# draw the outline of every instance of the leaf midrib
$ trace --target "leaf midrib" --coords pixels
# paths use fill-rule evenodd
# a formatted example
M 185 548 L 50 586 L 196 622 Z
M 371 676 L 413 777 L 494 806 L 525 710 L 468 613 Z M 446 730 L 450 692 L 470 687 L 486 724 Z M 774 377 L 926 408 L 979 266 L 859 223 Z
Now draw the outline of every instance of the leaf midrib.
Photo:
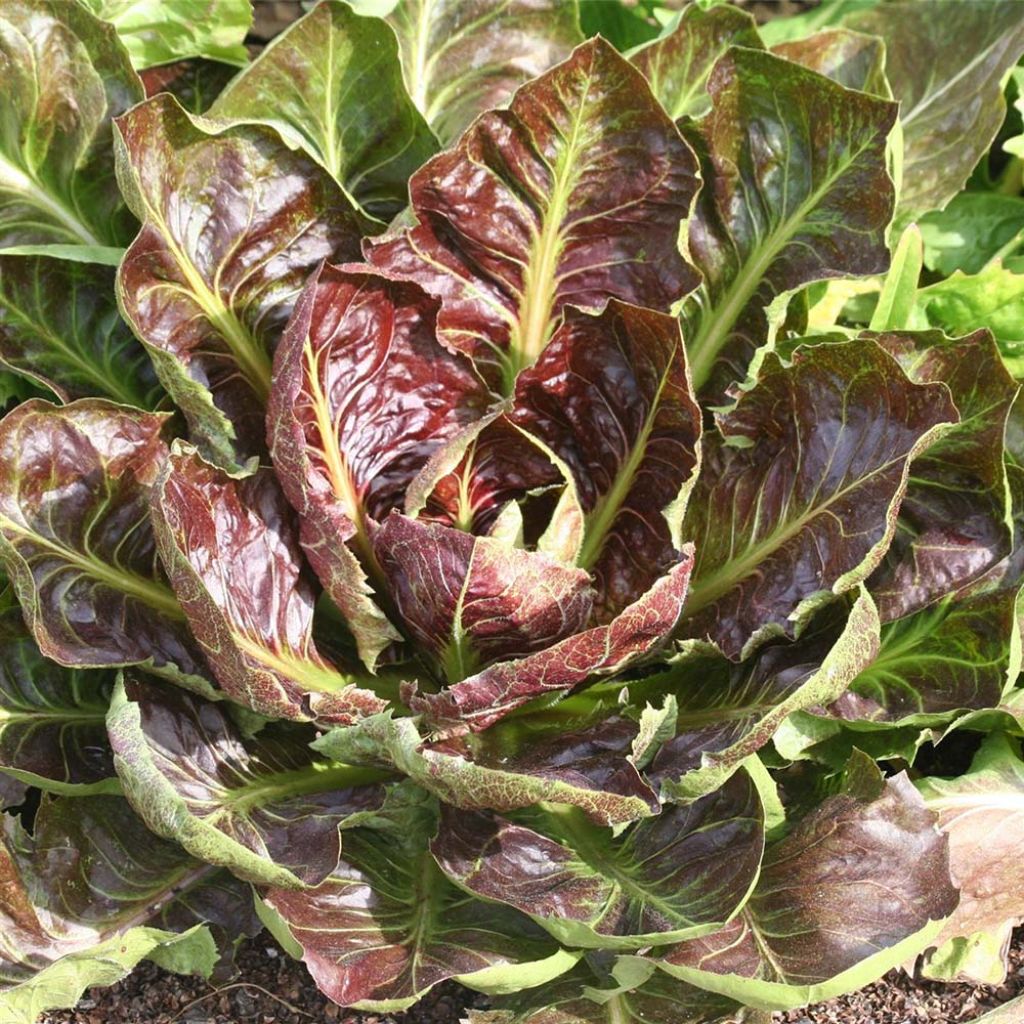
M 141 601 L 175 620 L 183 620 L 185 615 L 172 591 L 153 580 L 149 580 L 130 570 L 116 572 L 103 562 L 93 557 L 81 554 L 58 542 L 45 537 L 22 526 L 4 515 L 0 514 L 0 531 L 16 533 L 31 543 L 48 549 L 98 582 Z

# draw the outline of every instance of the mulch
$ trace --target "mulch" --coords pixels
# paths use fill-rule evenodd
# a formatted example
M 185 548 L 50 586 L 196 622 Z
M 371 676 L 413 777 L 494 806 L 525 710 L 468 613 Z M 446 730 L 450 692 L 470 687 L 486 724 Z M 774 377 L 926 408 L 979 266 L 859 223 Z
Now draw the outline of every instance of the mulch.
M 240 976 L 234 981 L 216 988 L 199 979 L 168 974 L 146 962 L 124 981 L 107 989 L 92 989 L 75 1010 L 44 1015 L 39 1024 L 458 1024 L 467 1006 L 486 1005 L 486 999 L 450 982 L 434 989 L 410 1012 L 394 1014 L 357 1013 L 338 1008 L 319 993 L 302 964 L 290 959 L 266 935 L 243 944 L 239 956 Z M 915 981 L 897 970 L 859 992 L 805 1009 L 775 1015 L 773 1024 L 965 1024 L 1024 992 L 1024 930 L 1015 933 L 1007 982 L 999 987 Z

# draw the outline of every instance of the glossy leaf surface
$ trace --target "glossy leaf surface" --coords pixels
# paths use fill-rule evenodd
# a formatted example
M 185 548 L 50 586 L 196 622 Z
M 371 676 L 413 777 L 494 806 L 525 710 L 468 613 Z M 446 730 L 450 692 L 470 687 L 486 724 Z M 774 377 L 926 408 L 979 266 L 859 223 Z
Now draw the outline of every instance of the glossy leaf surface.
M 131 236 L 132 220 L 118 191 L 111 154 L 111 120 L 142 99 L 142 88 L 113 28 L 98 20 L 80 5 L 59 0 L 10 0 L 0 13 L 0 63 L 4 68 L 4 116 L 0 121 L 0 245 L 62 243 L 117 246 Z
M 407 204 L 407 181 L 414 171 L 438 150 L 436 139 L 405 91 L 395 35 L 376 18 L 359 17 L 346 3 L 327 0 L 283 32 L 220 94 L 209 115 L 233 121 L 269 123 L 326 169 L 368 213 L 387 221 Z
M 675 318 L 613 301 L 597 318 L 571 310 L 534 366 L 520 374 L 508 418 L 513 425 L 537 438 L 570 470 L 585 518 L 583 542 L 577 561 L 595 576 L 598 620 L 606 621 L 643 595 L 677 561 L 682 517 L 699 458 L 702 415 L 691 393 L 683 343 Z
M 474 536 L 442 525 L 426 524 L 392 513 L 374 536 L 374 549 L 407 632 L 420 647 L 434 655 L 449 683 L 457 683 L 490 665 L 536 654 L 587 628 L 593 605 L 593 592 L 586 572 L 562 565 L 543 554 L 512 548 L 495 539 Z
M 990 333 L 981 331 L 954 341 L 933 333 L 881 335 L 878 340 L 915 382 L 941 381 L 949 387 L 961 421 L 913 463 L 891 548 L 869 583 L 885 621 L 925 606 L 981 576 L 1009 554 L 1011 542 L 1003 452 L 1007 421 L 1018 387 L 1005 368 Z
M 437 304 L 414 285 L 362 271 L 327 266 L 309 280 L 278 352 L 268 419 L 268 432 L 275 470 L 291 503 L 300 514 L 302 545 L 326 590 L 346 616 L 365 662 L 372 668 L 380 652 L 399 635 L 370 597 L 370 584 L 382 592 L 386 587 L 371 542 L 371 521 L 402 505 L 406 488 L 437 448 L 483 412 L 491 398 L 466 360 L 440 346 L 435 336 Z
M 67 669 L 43 658 L 15 611 L 0 614 L 0 767 L 24 781 L 51 790 L 68 789 L 77 792 L 117 789 L 104 721 L 111 690 L 110 674 Z
M 152 98 L 118 119 L 116 138 L 121 186 L 143 228 L 125 255 L 118 274 L 119 303 L 130 325 L 150 350 L 162 381 L 188 419 L 193 432 L 207 452 L 225 463 L 260 452 L 264 435 L 263 407 L 270 390 L 272 352 L 306 276 L 324 259 L 356 256 L 363 222 L 348 199 L 330 177 L 304 153 L 293 152 L 270 128 L 259 126 L 224 127 L 193 120 L 171 96 L 165 94 Z
M 668 804 L 656 816 L 640 821 L 618 836 L 587 821 L 577 809 L 525 811 L 511 818 L 446 809 L 431 848 L 441 867 L 459 886 L 484 899 L 507 904 L 530 916 L 565 945 L 598 948 L 632 948 L 669 942 L 715 930 L 732 916 L 745 900 L 757 876 L 764 843 L 764 816 L 757 790 L 747 773 L 740 772 L 717 792 L 684 806 Z
M 684 625 L 685 636 L 710 637 L 733 659 L 770 635 L 794 635 L 808 612 L 830 594 L 840 593 L 866 578 L 882 558 L 891 539 L 912 460 L 959 418 L 944 384 L 913 384 L 890 356 L 867 340 L 799 349 L 788 366 L 772 353 L 765 358 L 756 386 L 718 420 L 718 432 L 705 438 L 703 468 L 688 508 L 682 534 L 695 541 L 697 554 Z
M 665 641 L 678 620 L 686 595 L 693 553 L 687 549 L 681 562 L 639 599 L 609 623 L 569 637 L 543 651 L 515 661 L 497 664 L 437 694 L 408 695 L 414 709 L 423 713 L 430 724 L 441 731 L 452 733 L 483 730 L 532 698 L 555 691 L 564 691 L 588 679 L 615 674 L 659 648 Z
M 367 249 L 372 264 L 412 278 L 444 301 L 437 321 L 444 342 L 471 355 L 488 378 L 509 393 L 516 373 L 536 360 L 548 342 L 566 303 L 597 312 L 610 297 L 664 311 L 697 283 L 696 273 L 678 251 L 679 222 L 688 216 L 698 183 L 696 161 L 640 73 L 600 38 L 581 46 L 566 62 L 517 91 L 508 110 L 485 113 L 451 149 L 429 161 L 411 180 L 410 191 L 418 226 Z
M 470 986 L 501 987 L 542 983 L 570 968 L 577 957 L 561 950 L 522 914 L 472 899 L 447 882 L 425 844 L 436 825 L 431 805 L 419 800 L 394 819 L 377 828 L 356 828 L 346 833 L 342 862 L 333 876 L 318 889 L 308 892 L 270 891 L 265 898 L 303 949 L 303 959 L 321 990 L 340 1004 L 384 1011 L 406 1007 L 436 984 L 453 977 Z
M 572 48 L 582 41 L 574 2 L 551 0 L 407 0 L 393 5 L 388 20 L 398 36 L 409 94 L 445 144 L 453 140 L 482 112 L 504 105 L 518 87 L 569 56 Z
M 763 47 L 752 17 L 744 11 L 726 5 L 714 6 L 706 9 L 695 3 L 684 7 L 671 31 L 664 33 L 655 40 L 631 52 L 630 59 L 646 76 L 655 95 L 672 118 L 677 121 L 684 116 L 699 117 L 711 107 L 707 91 L 707 81 L 714 65 L 731 45 L 759 49 Z
M 373 773 L 332 765 L 315 758 L 303 739 L 282 727 L 269 726 L 247 740 L 221 707 L 181 692 L 170 694 L 150 683 L 130 678 L 117 691 L 108 722 L 118 772 L 131 805 L 154 832 L 179 843 L 196 858 L 229 868 L 237 875 L 265 884 L 292 887 L 320 884 L 336 869 L 341 851 L 340 826 L 349 815 L 379 807 L 383 799 L 383 787 L 373 784 Z
M 892 214 L 894 190 L 886 170 L 886 141 L 896 115 L 896 105 L 849 89 L 777 56 L 749 49 L 734 49 L 717 63 L 708 83 L 712 112 L 685 132 L 699 151 L 704 182 L 689 229 L 688 249 L 706 280 L 682 310 L 694 387 L 718 399 L 732 382 L 744 380 L 756 351 L 768 340 L 767 306 L 782 293 L 816 280 L 879 273 L 888 266 L 884 232 Z M 758 204 L 745 201 L 752 194 L 760 197 Z
M 167 6 L 157 0 L 83 0 L 84 4 L 98 17 L 114 25 L 136 68 L 146 68 L 189 57 L 204 57 L 239 65 L 247 64 L 248 54 L 243 42 L 252 24 L 253 11 L 248 0 L 178 0 Z
M 185 627 L 184 613 L 160 572 L 149 517 L 150 492 L 166 448 L 161 436 L 166 416 L 132 410 L 99 400 L 83 400 L 61 408 L 37 400 L 20 405 L 0 423 L 0 550 L 28 623 L 43 653 L 64 665 L 94 667 L 144 663 L 168 675 L 204 676 L 203 661 Z
M 148 357 L 118 313 L 114 293 L 114 271 L 106 267 L 43 256 L 0 255 L 0 362 L 53 391 L 63 401 L 99 395 L 135 407 L 152 408 L 162 394 Z
M 384 703 L 372 693 L 350 685 L 350 680 L 321 656 L 312 637 L 315 590 L 299 547 L 293 513 L 273 476 L 265 470 L 237 480 L 202 460 L 195 450 L 176 443 L 158 483 L 153 501 L 153 520 L 162 559 L 192 629 L 225 693 L 264 715 L 294 719 L 320 718 L 329 722 L 349 722 L 363 714 L 383 710 Z

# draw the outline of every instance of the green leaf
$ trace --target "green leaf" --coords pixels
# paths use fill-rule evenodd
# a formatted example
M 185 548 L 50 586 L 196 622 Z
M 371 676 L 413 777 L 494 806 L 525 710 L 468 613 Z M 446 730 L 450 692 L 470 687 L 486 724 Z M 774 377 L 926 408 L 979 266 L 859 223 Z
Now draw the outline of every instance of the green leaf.
M 886 143 L 897 113 L 893 104 L 841 86 L 820 75 L 774 55 L 736 47 L 717 63 L 708 82 L 713 110 L 684 133 L 698 150 L 704 182 L 689 227 L 688 250 L 706 280 L 683 305 L 684 330 L 695 388 L 718 399 L 732 382 L 744 380 L 757 350 L 769 340 L 768 306 L 780 295 L 811 282 L 830 278 L 881 273 L 889 263 L 884 234 L 891 216 L 894 190 L 886 169 Z
M 375 827 L 354 828 L 346 832 L 342 860 L 333 876 L 313 891 L 269 890 L 264 898 L 280 916 L 291 935 L 304 949 L 303 959 L 322 992 L 341 1005 L 387 1013 L 407 1008 L 437 983 L 452 978 L 469 987 L 494 994 L 545 983 L 572 967 L 581 954 L 563 950 L 522 914 L 468 897 L 446 880 L 426 845 L 436 826 L 436 809 L 414 790 L 404 789 Z
M 0 246 L 46 243 L 83 244 L 89 246 L 119 245 L 132 233 L 132 218 L 125 208 L 115 180 L 111 152 L 111 120 L 143 98 L 142 87 L 113 28 L 96 19 L 81 4 L 57 0 L 6 0 L 0 12 L 0 64 L 4 69 L 4 115 L 0 123 Z
M 79 794 L 98 792 L 119 792 L 104 722 L 110 698 L 112 680 L 110 673 L 67 669 L 43 658 L 15 609 L 0 616 L 0 768 L 24 782 L 52 792 Z
M 1019 273 L 996 261 L 975 274 L 969 275 L 956 271 L 949 277 L 917 292 L 910 326 L 920 329 L 932 327 L 941 329 L 951 335 L 960 335 L 986 328 L 994 335 L 1008 370 L 1017 378 L 1024 376 L 1024 266 Z
M 659 31 L 657 24 L 651 17 L 645 17 L 646 11 L 638 4 L 627 4 L 619 0 L 579 0 L 579 20 L 584 35 L 589 38 L 599 35 L 608 40 L 620 51 L 627 51 L 654 39 Z
M 959 191 L 995 136 L 1006 112 L 1001 80 L 1024 52 L 1024 21 L 1015 0 L 973 0 L 969 3 L 948 4 L 942 0 L 922 0 L 912 3 L 885 3 L 847 17 L 844 24 L 859 31 L 881 36 L 886 46 L 886 74 L 899 103 L 904 145 L 902 185 L 898 205 L 898 222 L 903 223 L 930 210 L 941 209 Z
M 72 952 L 41 970 L 31 978 L 6 990 L 0 989 L 0 1011 L 6 1024 L 34 1024 L 48 1011 L 74 1007 L 89 988 L 112 985 L 128 976 L 143 959 L 152 959 L 166 970 L 209 978 L 216 964 L 217 952 L 209 931 L 201 924 L 186 932 L 176 933 L 150 927 L 138 927 L 79 951 Z
M 469 1010 L 469 1024 L 733 1024 L 742 1020 L 754 1024 L 735 1002 L 686 984 L 655 970 L 633 984 L 608 987 L 608 978 L 596 973 L 587 962 L 548 984 L 490 1000 L 491 1010 Z
M 174 0 L 170 3 L 159 0 L 80 0 L 99 18 L 114 25 L 136 68 L 146 68 L 190 57 L 204 57 L 241 66 L 247 64 L 248 56 L 244 41 L 252 23 L 253 13 L 249 0 Z
M 817 32 L 835 27 L 846 18 L 855 12 L 873 7 L 880 0 L 831 0 L 815 7 L 787 17 L 778 17 L 768 20 L 759 30 L 766 44 L 770 46 L 790 41 L 801 40 Z
M 384 774 L 316 760 L 304 741 L 309 737 L 279 725 L 268 726 L 246 741 L 224 709 L 179 691 L 171 694 L 151 683 L 130 678 L 118 684 L 107 720 L 115 761 L 127 797 L 141 818 L 157 834 L 176 841 L 198 859 L 228 868 L 239 877 L 262 884 L 293 888 L 320 884 L 336 869 L 341 849 L 340 829 L 346 818 L 381 805 L 384 790 L 374 782 Z
M 692 2 L 678 14 L 673 22 L 659 38 L 630 52 L 628 56 L 647 78 L 656 97 L 675 121 L 684 116 L 696 117 L 705 114 L 710 105 L 707 89 L 707 80 L 716 61 L 733 45 L 761 49 L 762 45 L 753 18 L 745 12 L 725 4 L 704 8 Z M 596 2 L 588 5 L 591 9 L 611 6 Z
M 115 271 L 104 266 L 42 255 L 38 256 L 0 254 L 0 363 L 53 391 L 64 402 L 83 397 L 102 396 L 127 405 L 153 409 L 164 393 L 156 380 L 150 360 L 117 310 L 114 292 Z
M 116 140 L 118 174 L 126 199 L 144 225 L 125 255 L 118 274 L 118 300 L 126 320 L 151 353 L 158 374 L 209 455 L 229 466 L 265 450 L 264 402 L 269 395 L 273 348 L 306 276 L 326 257 L 357 259 L 364 220 L 334 181 L 303 152 L 293 152 L 270 127 L 256 125 L 226 126 L 190 117 L 172 96 L 163 93 L 137 106 L 117 121 Z
M 916 783 L 928 807 L 937 815 L 940 827 L 949 836 L 950 868 L 961 889 L 960 904 L 935 941 L 937 947 L 955 938 L 981 932 L 998 932 L 1019 922 L 1024 895 L 1020 865 L 1024 852 L 1024 762 L 1021 758 L 1019 743 L 998 732 L 987 737 L 967 773 L 955 779 L 925 778 Z
M 0 249 L 0 256 L 27 256 L 48 257 L 57 260 L 114 267 L 118 266 L 124 254 L 124 249 L 120 247 L 51 243 L 53 244 L 30 244 L 6 246 Z
M 769 743 L 784 720 L 795 712 L 834 700 L 870 661 L 878 649 L 878 617 L 873 601 L 862 585 L 852 608 L 839 619 L 829 607 L 795 644 L 772 645 L 738 665 L 720 654 L 699 649 L 681 657 L 670 669 L 631 686 L 632 693 L 673 692 L 678 708 L 673 734 L 660 748 L 646 773 L 668 799 L 691 799 L 717 788 L 749 757 Z
M 920 967 L 920 975 L 934 981 L 964 981 L 976 984 L 1000 986 L 1007 980 L 1007 956 L 1013 932 L 1013 920 L 1009 919 L 1000 929 L 950 939 L 934 950 L 927 953 Z
M 482 112 L 505 105 L 517 88 L 568 57 L 574 46 L 584 41 L 578 25 L 575 0 L 407 0 L 394 6 L 387 19 L 398 37 L 409 95 L 445 145 L 452 141 Z M 365 9 L 366 0 L 356 0 L 356 10 Z
M 1011 196 L 988 192 L 963 192 L 954 197 L 945 209 L 925 214 L 919 222 L 924 245 L 924 263 L 930 269 L 948 278 L 958 270 L 968 274 L 977 274 L 1000 255 L 1007 256 L 1024 247 L 1024 197 Z
M 741 770 L 716 791 L 686 805 L 666 804 L 659 813 L 621 831 L 595 826 L 577 809 L 546 805 L 506 817 L 444 809 L 438 834 L 430 848 L 450 879 L 475 897 L 511 906 L 531 917 L 564 945 L 607 950 L 659 945 L 716 931 L 743 906 L 757 877 L 764 845 L 764 806 L 753 778 Z
M 880 649 L 872 662 L 851 682 L 848 691 L 829 706 L 829 714 L 853 722 L 869 721 L 892 726 L 931 726 L 948 722 L 957 711 L 996 708 L 1007 685 L 1014 683 L 1020 670 L 1020 638 L 1016 612 L 1017 591 L 1008 590 L 958 599 L 954 597 L 882 626 Z
M 764 1010 L 782 1010 L 817 1002 L 864 985 L 923 949 L 956 905 L 958 892 L 950 881 L 946 839 L 934 829 L 933 817 L 904 775 L 886 781 L 882 793 L 875 798 L 840 793 L 819 804 L 784 837 L 767 846 L 758 883 L 742 912 L 719 933 L 681 943 L 654 960 L 659 968 L 680 979 Z
M 703 466 L 687 508 L 682 533 L 696 543 L 696 561 L 679 636 L 709 638 L 734 659 L 772 636 L 794 636 L 817 606 L 863 581 L 881 561 L 892 539 L 912 460 L 949 429 L 959 418 L 944 384 L 913 384 L 888 354 L 867 339 L 798 348 L 788 366 L 773 352 L 765 357 L 756 386 L 742 394 L 734 408 L 718 418 L 718 432 L 705 434 Z
M 920 230 L 912 223 L 903 232 L 893 253 L 891 265 L 885 278 L 877 304 L 868 328 L 873 331 L 893 331 L 908 328 L 914 310 L 916 294 L 923 263 L 923 250 Z
M 288 28 L 267 46 L 255 61 L 229 84 L 209 110 L 209 116 L 237 123 L 267 123 L 277 129 L 285 139 L 317 161 L 370 214 L 388 221 L 407 204 L 407 182 L 412 173 L 438 150 L 432 132 L 405 91 L 394 33 L 378 19 L 361 17 L 340 0 L 326 0 Z

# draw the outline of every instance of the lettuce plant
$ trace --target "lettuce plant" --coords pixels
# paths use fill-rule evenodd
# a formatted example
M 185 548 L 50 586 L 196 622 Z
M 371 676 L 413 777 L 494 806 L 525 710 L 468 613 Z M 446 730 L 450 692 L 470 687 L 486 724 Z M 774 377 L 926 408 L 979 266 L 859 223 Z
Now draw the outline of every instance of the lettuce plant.
M 1024 789 L 1019 623 L 1024 444 L 1014 375 L 1024 295 L 1003 227 L 961 258 L 941 234 L 987 196 L 1014 218 L 1012 125 L 1002 83 L 1024 49 L 1024 22 L 1013 0 L 982 0 L 938 13 L 932 1 L 841 6 L 774 24 L 767 40 L 737 7 L 696 2 L 655 22 L 605 4 L 606 34 L 584 38 L 575 4 L 553 0 L 319 4 L 249 60 L 246 0 L 222 0 L 213 17 L 109 0 L 6 0 L 0 17 L 0 355 L 0 555 L 7 580 L 0 611 L 0 1018 L 27 1022 L 150 959 L 173 970 L 229 976 L 237 942 L 267 927 L 336 1003 L 383 1012 L 402 1010 L 447 978 L 488 995 L 474 1023 L 737 1022 L 853 989 L 918 956 L 932 977 L 998 977 L 1010 928 L 1021 915 L 1022 830 L 1005 817 Z M 930 772 L 923 757 L 948 734 L 987 737 L 966 772 Z M 1012 164 L 993 182 L 974 169 L 1001 131 Z

